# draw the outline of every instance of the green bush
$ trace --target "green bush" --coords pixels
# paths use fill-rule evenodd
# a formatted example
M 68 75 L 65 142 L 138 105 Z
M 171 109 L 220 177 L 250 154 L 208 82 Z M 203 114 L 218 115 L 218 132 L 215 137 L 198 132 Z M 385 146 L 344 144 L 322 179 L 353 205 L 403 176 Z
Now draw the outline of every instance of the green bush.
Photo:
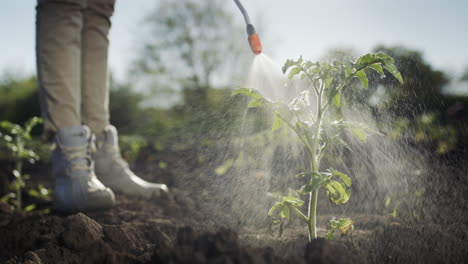
M 14 123 L 23 123 L 35 116 L 40 116 L 40 111 L 38 89 L 37 78 L 34 76 L 25 77 L 15 74 L 4 73 L 0 78 L 0 120 L 8 120 Z M 34 135 L 40 129 L 36 129 Z

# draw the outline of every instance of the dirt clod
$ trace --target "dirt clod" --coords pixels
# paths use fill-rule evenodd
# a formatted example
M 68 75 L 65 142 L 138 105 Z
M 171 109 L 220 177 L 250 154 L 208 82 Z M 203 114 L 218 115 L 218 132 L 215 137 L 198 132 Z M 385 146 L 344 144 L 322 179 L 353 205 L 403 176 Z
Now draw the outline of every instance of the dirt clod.
M 304 252 L 304 256 L 306 263 L 329 264 L 337 264 L 360 263 L 364 262 L 355 258 L 352 253 L 342 245 L 336 242 L 326 240 L 323 238 L 317 238 L 306 244 Z
M 92 219 L 82 213 L 78 213 L 67 217 L 64 223 L 66 229 L 62 235 L 63 241 L 66 246 L 72 249 L 80 250 L 89 247 L 93 243 L 102 239 L 103 235 L 102 226 Z
M 217 263 L 221 264 L 242 263 L 287 263 L 282 258 L 275 256 L 273 250 L 270 248 L 257 249 L 241 246 L 236 233 L 231 230 L 222 228 L 217 233 L 205 233 L 198 235 L 189 227 L 184 227 L 179 230 L 177 234 L 177 239 L 173 247 L 166 242 L 156 247 L 152 259 L 154 263 Z

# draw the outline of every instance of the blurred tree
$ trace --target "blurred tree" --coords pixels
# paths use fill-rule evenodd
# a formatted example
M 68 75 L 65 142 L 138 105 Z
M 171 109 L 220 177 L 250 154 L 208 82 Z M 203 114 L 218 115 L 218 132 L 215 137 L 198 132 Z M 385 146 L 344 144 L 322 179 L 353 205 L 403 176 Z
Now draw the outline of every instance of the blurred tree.
M 388 74 L 386 78 L 380 78 L 379 74 L 373 71 L 368 71 L 367 75 L 372 85 L 367 89 L 359 89 L 347 90 L 343 97 L 346 104 L 351 104 L 356 107 L 370 110 L 376 119 L 377 125 L 381 128 L 390 129 L 390 133 L 395 140 L 400 137 L 406 140 L 411 138 L 413 142 L 425 148 L 435 151 L 440 154 L 445 154 L 464 144 L 460 140 L 466 132 L 466 124 L 461 122 L 464 108 L 462 97 L 447 96 L 443 90 L 448 83 L 449 79 L 446 73 L 434 69 L 423 57 L 421 52 L 399 46 L 395 47 L 377 46 L 373 52 L 383 52 L 393 57 L 398 68 L 402 73 L 405 83 L 401 85 Z M 331 63 L 335 59 L 341 59 L 353 56 L 353 51 L 348 48 L 329 49 L 323 58 Z M 353 85 L 363 86 L 357 80 Z
M 395 64 L 402 74 L 405 82 L 402 86 L 389 77 L 382 79 L 380 83 L 386 90 L 386 108 L 395 114 L 412 118 L 431 111 L 442 112 L 446 105 L 446 101 L 442 93 L 442 89 L 449 81 L 447 75 L 443 72 L 435 69 L 427 62 L 424 59 L 421 52 L 409 49 L 399 46 L 393 47 L 379 46 L 374 49 L 375 52 L 382 52 L 392 56 L 395 60 Z M 375 86 L 373 92 L 380 86 Z
M 180 123 L 183 118 L 180 114 L 180 108 L 175 106 L 168 109 L 162 109 L 154 107 L 143 106 L 143 102 L 145 97 L 143 93 L 135 91 L 130 84 L 117 82 L 111 79 L 110 86 L 110 96 L 109 103 L 110 123 L 116 126 L 121 134 L 130 135 L 132 134 L 154 138 L 155 137 L 161 137 L 165 138 L 174 133 L 176 129 L 182 126 Z
M 434 69 L 428 62 L 424 60 L 422 53 L 418 51 L 409 49 L 401 46 L 389 47 L 381 45 L 375 48 L 373 52 L 382 52 L 392 56 L 395 60 L 395 64 L 402 74 L 405 82 L 401 85 L 387 73 L 387 77 L 381 79 L 379 74 L 373 71 L 367 72 L 367 76 L 370 80 L 371 86 L 367 89 L 347 91 L 344 95 L 348 103 L 360 105 L 366 107 L 370 107 L 375 115 L 386 115 L 390 113 L 397 116 L 414 119 L 427 112 L 434 112 L 441 113 L 446 109 L 448 100 L 443 94 L 443 88 L 449 81 L 448 77 L 444 72 Z M 349 57 L 353 57 L 354 53 L 352 49 L 346 48 L 330 49 L 323 58 L 331 62 L 336 58 L 341 59 Z M 360 85 L 356 80 L 355 85 Z
M 110 85 L 109 106 L 110 118 L 110 122 L 118 128 L 120 133 L 126 134 L 134 132 L 143 126 L 144 110 L 140 107 L 143 99 L 143 95 L 132 90 L 130 85 L 118 83 L 111 78 Z
M 144 85 L 153 87 L 159 101 L 170 105 L 174 103 L 174 99 L 170 100 L 168 96 L 174 96 L 174 92 L 188 104 L 195 108 L 205 107 L 207 102 L 207 92 L 209 88 L 214 86 L 228 76 L 232 77 L 233 73 L 244 68 L 238 65 L 246 62 L 247 55 L 250 55 L 242 27 L 236 25 L 225 1 L 217 0 L 182 0 L 178 1 L 164 0 L 159 3 L 157 7 L 149 13 L 146 22 L 149 31 L 143 43 L 142 51 L 134 66 L 133 72 Z
M 327 49 L 324 54 L 320 57 L 320 60 L 322 60 L 326 61 L 330 63 L 333 63 L 333 61 L 338 60 L 345 61 L 343 60 L 355 58 L 359 56 L 359 54 L 354 48 L 345 46 L 338 46 L 336 47 L 332 47 Z
M 468 82 L 468 66 L 465 71 L 460 80 L 463 81 L 464 81 Z
M 0 78 L 0 120 L 7 120 L 14 123 L 22 123 L 34 116 L 40 116 L 40 110 L 37 85 L 37 78 L 34 76 L 23 76 L 23 75 L 11 72 L 4 72 Z

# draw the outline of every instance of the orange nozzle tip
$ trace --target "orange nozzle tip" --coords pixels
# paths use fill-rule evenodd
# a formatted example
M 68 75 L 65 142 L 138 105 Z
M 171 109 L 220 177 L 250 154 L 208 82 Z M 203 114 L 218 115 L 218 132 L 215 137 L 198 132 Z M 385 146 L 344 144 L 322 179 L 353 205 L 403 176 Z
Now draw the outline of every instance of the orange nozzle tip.
M 253 34 L 249 36 L 248 39 L 252 52 L 256 55 L 260 54 L 262 51 L 262 46 L 260 38 L 258 34 Z

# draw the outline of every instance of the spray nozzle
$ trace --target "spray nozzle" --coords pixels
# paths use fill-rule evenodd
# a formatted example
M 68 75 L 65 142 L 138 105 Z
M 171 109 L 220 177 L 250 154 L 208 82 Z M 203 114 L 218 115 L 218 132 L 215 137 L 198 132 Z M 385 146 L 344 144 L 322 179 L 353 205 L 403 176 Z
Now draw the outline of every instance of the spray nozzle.
M 260 54 L 262 51 L 262 46 L 261 41 L 259 36 L 256 32 L 254 27 L 252 24 L 248 24 L 247 27 L 248 39 L 252 52 L 256 55 Z
M 244 17 L 247 28 L 248 39 L 252 52 L 256 55 L 260 54 L 262 51 L 262 46 L 259 35 L 256 32 L 254 27 L 251 23 L 250 17 L 249 16 L 247 12 L 241 3 L 240 0 L 234 0 L 234 1 L 238 7 Z

